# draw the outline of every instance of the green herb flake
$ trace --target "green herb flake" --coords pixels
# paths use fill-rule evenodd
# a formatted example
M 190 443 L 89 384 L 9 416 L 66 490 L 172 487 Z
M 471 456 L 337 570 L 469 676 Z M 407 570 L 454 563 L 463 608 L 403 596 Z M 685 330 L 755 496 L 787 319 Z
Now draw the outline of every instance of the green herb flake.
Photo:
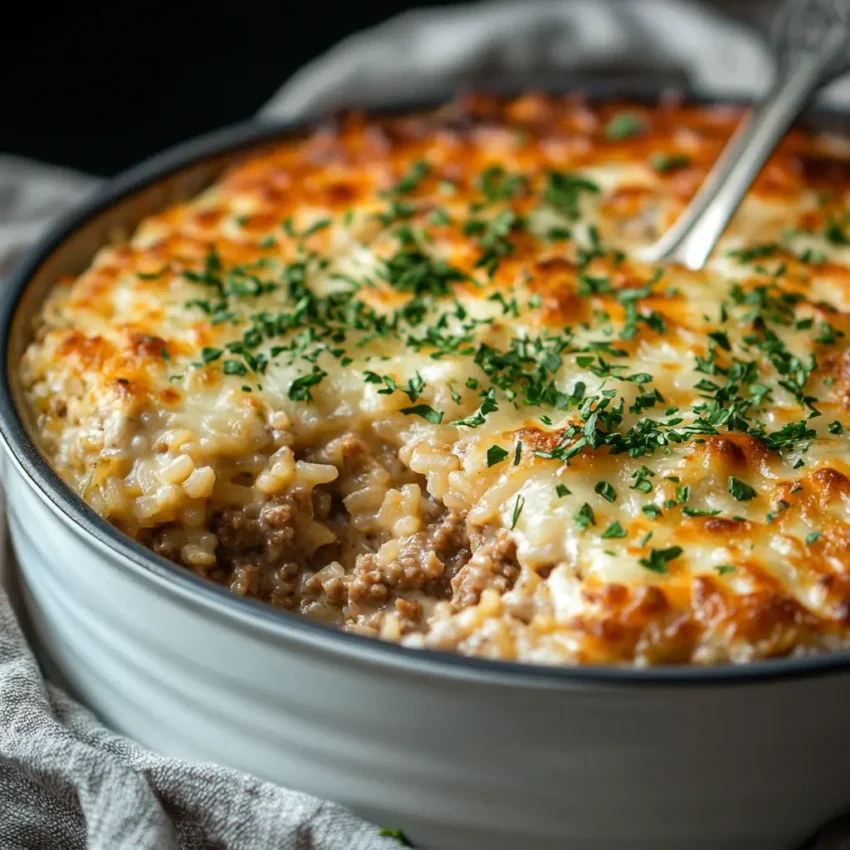
M 806 535 L 805 540 L 806 545 L 811 545 L 815 543 L 821 536 L 821 532 L 817 531 L 813 531 Z
M 779 249 L 778 243 L 767 243 L 748 248 L 729 251 L 727 255 L 732 258 L 737 259 L 740 264 L 750 263 L 755 260 L 773 256 Z
M 658 518 L 662 515 L 662 511 L 659 507 L 654 504 L 649 504 L 642 506 L 641 511 L 646 515 L 648 519 L 653 520 Z
M 207 347 L 203 347 L 201 350 L 201 357 L 204 364 L 213 362 L 221 357 L 224 352 L 222 349 Z
M 492 467 L 504 461 L 509 455 L 508 451 L 497 445 L 493 445 L 488 448 L 486 456 L 486 463 L 487 467 Z
M 145 273 L 141 272 L 136 273 L 137 277 L 143 280 L 154 280 L 159 278 L 168 270 L 167 266 L 159 270 L 154 272 Z
M 580 198 L 583 193 L 590 194 L 599 194 L 601 190 L 597 184 L 586 178 L 564 172 L 550 171 L 547 175 L 547 184 L 544 194 L 544 201 L 566 215 L 569 219 L 576 220 L 580 218 Z
M 555 488 L 557 496 L 561 498 L 571 494 L 571 492 L 565 484 L 559 483 Z
M 525 502 L 524 496 L 517 495 L 512 515 L 511 530 L 514 530 L 522 512 Z
M 644 130 L 644 125 L 640 118 L 633 113 L 627 112 L 622 112 L 613 116 L 608 122 L 605 127 L 605 137 L 611 140 L 622 140 L 632 138 L 640 134 Z
M 682 513 L 689 517 L 702 517 L 715 516 L 720 514 L 721 510 L 705 509 L 700 509 L 687 506 L 682 507 Z
M 320 383 L 320 381 L 328 374 L 314 365 L 312 372 L 298 378 L 290 385 L 288 392 L 288 396 L 291 400 L 298 401 L 308 401 L 312 400 L 310 388 Z
M 651 549 L 648 557 L 639 559 L 639 563 L 646 568 L 654 572 L 661 574 L 667 574 L 667 565 L 672 561 L 679 557 L 683 552 L 682 548 L 678 546 L 674 546 L 663 549 Z
M 735 566 L 729 565 L 721 565 L 714 568 L 717 574 L 721 576 L 735 571 Z
M 489 201 L 511 200 L 524 192 L 527 184 L 527 178 L 522 174 L 509 174 L 501 165 L 494 165 L 485 169 L 478 178 L 477 185 L 478 190 L 484 194 Z
M 618 521 L 614 519 L 606 528 L 600 536 L 604 539 L 622 538 L 626 537 L 626 532 Z
M 578 511 L 572 517 L 581 530 L 585 530 L 590 526 L 595 525 L 595 518 L 594 513 L 591 507 L 588 503 L 584 503 Z
M 247 367 L 242 362 L 235 360 L 226 360 L 223 364 L 222 370 L 224 374 L 243 376 L 247 373 Z
M 685 154 L 672 154 L 656 153 L 651 156 L 650 163 L 653 169 L 662 173 L 670 172 L 690 166 L 692 160 Z
M 755 489 L 749 485 L 731 475 L 728 480 L 727 490 L 737 501 L 749 501 L 756 497 L 757 493 Z
M 398 829 L 382 828 L 378 834 L 381 837 L 387 837 L 395 839 L 400 844 L 405 847 L 413 847 L 413 845 L 402 830 Z
M 824 252 L 810 248 L 807 248 L 799 258 L 802 263 L 807 264 L 823 264 L 828 261 L 828 257 Z
M 435 425 L 441 423 L 444 415 L 442 411 L 438 411 L 426 404 L 420 404 L 400 409 L 400 412 L 405 415 L 416 415 Z
M 616 492 L 612 485 L 605 481 L 600 481 L 595 485 L 594 490 L 596 493 L 609 502 L 614 503 L 616 500 Z
M 314 234 L 329 227 L 332 224 L 331 219 L 327 218 L 323 218 L 314 222 L 305 229 L 301 234 L 301 238 L 305 239 Z
M 474 428 L 484 424 L 488 415 L 498 409 L 495 399 L 495 390 L 491 389 L 486 394 L 477 412 L 460 420 L 452 421 L 450 424 L 454 426 L 464 426 Z
M 643 466 L 631 475 L 636 481 L 631 485 L 631 489 L 648 494 L 652 489 L 652 484 L 649 477 L 654 477 L 655 473 L 646 466 Z
M 385 193 L 385 196 L 398 195 L 407 195 L 413 193 L 424 178 L 430 173 L 431 169 L 430 165 L 424 160 L 420 160 L 413 163 L 408 170 L 396 184 L 392 189 Z
M 827 224 L 824 233 L 826 240 L 834 245 L 841 246 L 850 244 L 850 236 L 848 236 L 846 228 L 847 224 L 846 220 L 840 222 L 830 215 L 827 219 Z

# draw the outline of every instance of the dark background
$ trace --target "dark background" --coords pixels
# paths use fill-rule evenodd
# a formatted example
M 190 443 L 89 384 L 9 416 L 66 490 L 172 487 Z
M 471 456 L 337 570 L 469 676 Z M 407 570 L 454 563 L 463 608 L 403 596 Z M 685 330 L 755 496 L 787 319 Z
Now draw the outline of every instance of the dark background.
M 202 2 L 198 0 L 148 0 L 144 3 L 106 2 L 15 3 L 16 22 L 0 22 L 0 151 L 31 157 L 106 176 L 186 138 L 251 116 L 297 68 L 351 32 L 374 24 L 414 4 L 394 0 L 375 0 L 316 2 Z M 451 5 L 439 0 L 428 0 L 428 5 Z
M 206 0 L 147 0 L 143 3 L 97 0 L 44 3 L 27 0 L 6 4 L 0 23 L 0 150 L 107 176 L 184 139 L 250 117 L 296 69 L 352 32 L 373 25 L 412 5 L 451 6 L 453 0 L 358 0 L 354 2 L 303 0 Z M 744 20 L 766 16 L 777 0 L 704 0 Z

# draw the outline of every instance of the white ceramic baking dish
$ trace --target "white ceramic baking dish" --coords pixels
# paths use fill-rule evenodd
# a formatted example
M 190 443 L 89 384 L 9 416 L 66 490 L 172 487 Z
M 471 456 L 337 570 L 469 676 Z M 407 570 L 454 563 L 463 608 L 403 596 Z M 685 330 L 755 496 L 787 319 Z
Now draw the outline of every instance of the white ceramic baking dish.
M 225 763 L 271 780 L 346 804 L 379 824 L 403 829 L 418 847 L 436 850 L 790 850 L 850 802 L 847 766 L 850 753 L 850 654 L 761 662 L 742 667 L 633 669 L 595 668 L 565 669 L 484 661 L 404 648 L 346 634 L 234 595 L 149 552 L 105 523 L 62 483 L 35 448 L 19 411 L 15 367 L 30 334 L 30 320 L 45 292 L 61 274 L 81 271 L 99 246 L 155 210 L 195 193 L 244 152 L 299 128 L 241 126 L 181 147 L 120 177 L 53 231 L 35 248 L 3 291 L 0 307 L 0 428 L 5 446 L 9 518 L 25 605 L 38 652 L 49 672 L 112 727 L 167 755 Z

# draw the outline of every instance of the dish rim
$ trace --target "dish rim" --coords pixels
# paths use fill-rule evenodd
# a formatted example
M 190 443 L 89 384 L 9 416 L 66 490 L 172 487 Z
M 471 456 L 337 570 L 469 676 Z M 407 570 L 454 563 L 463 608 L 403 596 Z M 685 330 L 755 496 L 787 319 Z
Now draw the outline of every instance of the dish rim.
M 0 436 L 10 459 L 26 482 L 64 525 L 70 526 L 119 566 L 220 621 L 272 638 L 423 677 L 535 689 L 562 690 L 588 685 L 603 685 L 611 687 L 745 685 L 832 675 L 850 670 L 850 650 L 793 658 L 788 657 L 714 666 L 678 665 L 641 667 L 613 665 L 551 665 L 487 659 L 432 649 L 409 648 L 396 643 L 350 633 L 251 598 L 243 597 L 153 552 L 106 522 L 55 473 L 29 434 L 13 399 L 9 350 L 18 304 L 39 267 L 85 224 L 127 198 L 216 156 L 232 155 L 304 133 L 323 119 L 315 117 L 277 122 L 251 119 L 187 140 L 122 171 L 52 224 L 44 235 L 29 247 L 0 291 Z M 606 100 L 652 103 L 671 90 L 686 103 L 710 106 L 746 106 L 752 101 L 739 95 L 697 93 L 679 85 L 632 85 L 584 80 L 572 88 L 541 86 L 500 87 L 476 86 L 473 91 L 489 91 L 508 96 L 536 90 L 554 94 L 580 93 L 591 101 Z M 458 89 L 424 99 L 401 101 L 386 107 L 366 109 L 367 114 L 378 116 L 410 114 L 447 103 L 459 93 Z M 820 107 L 806 114 L 816 123 L 843 121 L 850 136 L 850 111 Z

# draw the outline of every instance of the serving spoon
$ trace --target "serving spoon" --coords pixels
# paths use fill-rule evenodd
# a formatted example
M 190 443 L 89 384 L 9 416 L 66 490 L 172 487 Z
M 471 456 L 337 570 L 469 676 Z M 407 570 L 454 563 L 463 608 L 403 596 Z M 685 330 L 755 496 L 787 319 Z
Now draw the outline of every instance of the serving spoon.
M 639 258 L 647 262 L 674 261 L 694 270 L 702 268 L 752 183 L 783 136 L 817 90 L 850 67 L 850 0 L 785 0 L 778 12 L 772 28 L 771 46 L 778 62 L 775 82 L 764 99 L 744 117 L 691 202 L 669 230 L 653 244 L 638 252 Z

